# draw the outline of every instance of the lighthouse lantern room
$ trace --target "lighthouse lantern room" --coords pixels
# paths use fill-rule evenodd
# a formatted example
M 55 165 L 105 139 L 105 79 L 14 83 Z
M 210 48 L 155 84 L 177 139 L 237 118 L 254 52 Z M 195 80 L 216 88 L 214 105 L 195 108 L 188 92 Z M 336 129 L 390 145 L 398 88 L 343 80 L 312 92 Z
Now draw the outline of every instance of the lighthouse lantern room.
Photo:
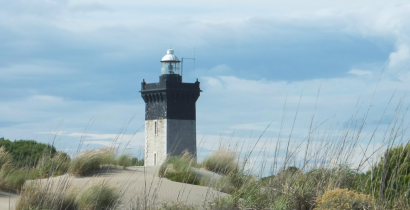
M 174 55 L 174 50 L 170 49 L 168 51 L 167 49 L 167 54 L 162 58 L 161 62 L 162 66 L 161 71 L 162 74 L 180 74 L 180 62 L 177 57 L 177 56 Z

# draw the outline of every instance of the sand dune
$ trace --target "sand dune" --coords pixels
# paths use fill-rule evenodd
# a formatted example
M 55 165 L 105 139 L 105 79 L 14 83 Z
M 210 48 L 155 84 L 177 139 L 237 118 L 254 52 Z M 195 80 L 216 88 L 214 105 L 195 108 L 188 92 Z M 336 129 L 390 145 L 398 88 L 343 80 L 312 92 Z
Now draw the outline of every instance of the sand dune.
M 159 205 L 170 202 L 182 202 L 200 207 L 217 197 L 228 195 L 207 187 L 180 183 L 171 181 L 157 176 L 158 167 L 138 167 L 134 166 L 126 169 L 108 168 L 104 168 L 96 172 L 90 176 L 80 178 L 72 177 L 67 175 L 56 177 L 50 179 L 34 180 L 27 181 L 27 183 L 38 181 L 45 185 L 52 185 L 57 186 L 62 183 L 68 184 L 70 187 L 74 187 L 80 189 L 84 189 L 89 185 L 93 183 L 106 183 L 117 188 L 122 195 L 121 202 L 118 209 L 128 209 L 142 202 L 147 202 L 151 205 Z M 0 210 L 4 210 L 9 209 L 9 199 L 10 201 L 11 209 L 14 209 L 14 205 L 19 195 L 4 193 L 0 193 Z M 210 172 L 198 170 L 202 176 L 208 176 L 220 178 L 220 176 Z

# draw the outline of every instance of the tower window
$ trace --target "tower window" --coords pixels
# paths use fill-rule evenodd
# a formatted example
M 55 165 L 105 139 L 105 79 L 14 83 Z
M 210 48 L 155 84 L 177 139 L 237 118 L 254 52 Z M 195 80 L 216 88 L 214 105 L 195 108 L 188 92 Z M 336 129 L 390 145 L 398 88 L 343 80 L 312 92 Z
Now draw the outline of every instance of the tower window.
M 157 121 L 155 121 L 154 124 L 154 134 L 157 135 Z

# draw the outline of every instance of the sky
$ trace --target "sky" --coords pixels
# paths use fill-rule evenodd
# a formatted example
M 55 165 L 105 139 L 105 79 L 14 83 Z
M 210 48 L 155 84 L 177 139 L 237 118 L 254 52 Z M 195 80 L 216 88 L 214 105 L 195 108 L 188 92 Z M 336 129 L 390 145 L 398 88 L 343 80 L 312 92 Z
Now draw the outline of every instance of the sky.
M 293 0 L 289 1 L 255 0 L 197 1 L 65 0 L 0 0 L 0 109 L 0 136 L 10 140 L 31 139 L 46 143 L 53 143 L 57 148 L 68 152 L 76 151 L 80 141 L 84 141 L 83 150 L 106 146 L 114 140 L 127 147 L 124 152 L 142 157 L 144 141 L 144 103 L 138 91 L 143 78 L 148 83 L 157 82 L 160 74 L 160 60 L 171 46 L 178 57 L 195 57 L 195 61 L 185 60 L 183 76 L 184 82 L 200 81 L 202 92 L 197 104 L 197 137 L 200 159 L 220 145 L 245 142 L 266 153 L 266 160 L 270 160 L 275 143 L 290 141 L 295 145 L 305 144 L 312 123 L 318 133 L 313 140 L 319 142 L 320 132 L 331 132 L 336 139 L 342 130 L 352 129 L 352 122 L 365 122 L 359 137 L 364 146 L 375 135 L 371 143 L 375 147 L 383 144 L 384 135 L 395 121 L 401 119 L 402 142 L 409 140 L 405 131 L 407 119 L 405 113 L 410 101 L 407 95 L 410 89 L 410 3 L 406 1 L 329 1 L 315 0 L 307 1 Z

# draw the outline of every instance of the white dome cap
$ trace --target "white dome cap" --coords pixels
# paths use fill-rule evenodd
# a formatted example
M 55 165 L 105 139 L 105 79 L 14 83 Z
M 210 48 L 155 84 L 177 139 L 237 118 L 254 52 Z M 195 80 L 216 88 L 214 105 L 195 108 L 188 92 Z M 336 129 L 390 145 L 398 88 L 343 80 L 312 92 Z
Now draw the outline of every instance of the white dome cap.
M 167 51 L 167 55 L 164 56 L 161 61 L 175 61 L 179 62 L 179 58 L 178 60 L 177 56 L 174 55 L 174 50 L 172 49 L 168 49 Z

